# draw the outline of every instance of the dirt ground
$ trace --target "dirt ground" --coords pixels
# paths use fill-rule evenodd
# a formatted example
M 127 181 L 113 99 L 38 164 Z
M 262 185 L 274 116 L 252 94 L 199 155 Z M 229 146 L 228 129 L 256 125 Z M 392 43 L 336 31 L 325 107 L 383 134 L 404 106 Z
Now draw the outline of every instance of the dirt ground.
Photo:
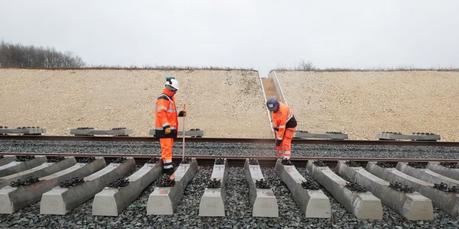
M 230 70 L 182 70 L 178 71 L 144 70 L 52 70 L 0 69 L 0 79 L 1 83 L 0 92 L 0 125 L 6 125 L 10 127 L 27 126 L 38 126 L 46 128 L 48 135 L 69 135 L 70 129 L 85 126 L 106 129 L 116 127 L 126 127 L 134 130 L 134 136 L 148 136 L 149 129 L 153 127 L 154 120 L 153 113 L 155 99 L 162 91 L 165 75 L 175 75 L 181 84 L 181 89 L 177 95 L 178 110 L 182 109 L 185 102 L 187 103 L 188 116 L 186 122 L 186 129 L 199 128 L 205 131 L 205 137 L 231 137 L 260 138 L 271 137 L 271 132 L 267 118 L 267 112 L 264 106 L 264 100 L 257 71 Z
M 278 98 L 274 83 L 272 79 L 273 78 L 263 78 L 262 81 L 264 87 L 265 93 L 267 98 L 274 97 L 278 99 Z
M 277 71 L 276 74 L 284 91 L 287 103 L 292 106 L 299 123 L 299 129 L 307 130 L 311 132 L 342 131 L 349 134 L 349 139 L 375 139 L 377 133 L 384 131 L 399 131 L 403 133 L 420 132 L 433 132 L 441 135 L 443 141 L 459 141 L 459 72 L 431 71 L 405 71 L 385 72 L 381 71 L 357 72 L 312 72 L 290 71 Z

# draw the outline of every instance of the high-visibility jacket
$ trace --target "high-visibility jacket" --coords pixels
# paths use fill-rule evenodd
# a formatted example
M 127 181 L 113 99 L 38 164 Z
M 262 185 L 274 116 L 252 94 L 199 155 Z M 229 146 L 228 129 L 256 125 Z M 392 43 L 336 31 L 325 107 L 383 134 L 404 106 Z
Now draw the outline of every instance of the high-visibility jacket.
M 177 138 L 178 123 L 177 112 L 175 102 L 174 93 L 168 89 L 164 89 L 162 94 L 157 98 L 156 103 L 156 108 L 155 131 L 155 136 L 158 138 Z M 166 134 L 164 130 L 168 127 L 170 127 L 172 133 Z
M 281 102 L 279 102 L 279 108 L 277 112 L 273 112 L 272 115 L 272 122 L 273 128 L 275 131 L 276 137 L 278 140 L 282 140 L 284 136 L 286 128 L 294 128 L 298 125 L 292 111 L 287 105 Z

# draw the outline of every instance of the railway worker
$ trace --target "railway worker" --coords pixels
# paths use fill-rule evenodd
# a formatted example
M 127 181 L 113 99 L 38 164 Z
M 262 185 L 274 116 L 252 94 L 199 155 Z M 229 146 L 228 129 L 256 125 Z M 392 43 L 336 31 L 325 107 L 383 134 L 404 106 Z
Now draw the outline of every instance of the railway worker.
M 269 98 L 267 101 L 267 106 L 268 110 L 272 112 L 272 126 L 275 133 L 275 143 L 276 157 L 286 159 L 290 159 L 291 155 L 291 143 L 293 138 L 295 134 L 297 123 L 292 111 L 287 105 L 283 103 L 278 101 L 274 98 Z
M 175 95 L 179 88 L 179 82 L 173 77 L 166 77 L 166 82 L 165 82 L 163 91 L 157 99 L 156 104 L 155 137 L 159 138 L 161 149 L 161 158 L 163 166 L 163 172 L 171 176 L 174 171 L 174 168 L 172 163 L 174 139 L 177 138 L 178 124 L 178 117 L 186 117 L 186 112 L 181 110 L 177 116 L 177 113 L 174 95 Z

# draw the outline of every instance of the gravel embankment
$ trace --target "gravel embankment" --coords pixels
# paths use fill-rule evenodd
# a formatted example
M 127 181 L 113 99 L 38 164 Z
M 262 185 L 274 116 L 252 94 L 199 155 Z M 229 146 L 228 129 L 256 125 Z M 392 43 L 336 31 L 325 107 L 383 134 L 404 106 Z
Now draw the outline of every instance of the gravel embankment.
M 396 157 L 411 158 L 459 158 L 459 147 L 408 146 L 393 146 L 347 145 L 300 145 L 298 144 L 293 146 L 293 157 L 298 156 L 318 156 L 335 157 L 339 156 L 356 157 L 365 157 L 392 158 Z M 116 153 L 127 154 L 144 154 L 159 155 L 159 144 L 155 142 L 148 143 L 144 142 L 107 142 L 85 141 L 44 141 L 10 140 L 0 140 L 0 152 L 21 152 L 44 153 L 78 153 L 99 154 L 108 153 L 112 154 Z M 186 150 L 187 155 L 215 155 L 220 156 L 224 155 L 241 156 L 274 156 L 273 145 L 267 144 L 231 143 L 204 143 L 188 142 Z M 181 152 L 181 142 L 177 141 L 174 148 L 175 152 Z
M 97 129 L 110 129 L 116 127 L 126 127 L 133 130 L 132 136 L 148 136 L 149 130 L 154 127 L 155 119 L 154 111 L 156 98 L 160 95 L 164 87 L 165 77 L 171 75 L 177 78 L 180 83 L 180 89 L 176 95 L 177 109 L 182 110 L 186 104 L 187 115 L 186 122 L 186 129 L 197 128 L 205 131 L 205 137 L 230 137 L 263 138 L 271 136 L 271 132 L 258 73 L 252 70 L 163 70 L 105 69 L 62 69 L 58 70 L 38 69 L 11 69 L 0 68 L 0 77 L 2 85 L 0 92 L 0 106 L 2 110 L 0 114 L 0 125 L 6 125 L 10 127 L 31 126 L 38 126 L 46 128 L 48 135 L 69 135 L 69 130 L 78 127 L 93 127 Z M 179 123 L 181 129 L 183 122 L 180 117 Z
M 458 113 L 459 107 L 457 100 L 459 96 L 459 72 L 429 71 L 340 71 L 324 72 L 312 71 L 274 71 L 270 73 L 277 76 L 286 100 L 292 108 L 298 123 L 297 128 L 311 132 L 340 131 L 347 133 L 350 139 L 374 139 L 377 133 L 384 131 L 395 131 L 404 133 L 421 132 L 433 132 L 441 135 L 443 141 L 459 141 L 458 129 L 459 123 Z
M 452 217 L 435 208 L 435 217 L 433 221 L 408 221 L 390 209 L 385 206 L 383 220 L 372 221 L 356 219 L 352 214 L 348 212 L 322 188 L 331 199 L 333 219 L 307 219 L 303 217 L 299 209 L 295 204 L 288 189 L 276 175 L 274 170 L 269 168 L 262 169 L 265 177 L 271 185 L 278 200 L 279 208 L 279 218 L 257 218 L 251 217 L 251 209 L 249 205 L 248 188 L 242 168 L 238 167 L 230 167 L 229 169 L 226 193 L 226 217 L 198 217 L 199 202 L 211 173 L 211 167 L 200 167 L 199 171 L 186 189 L 183 200 L 178 206 L 176 214 L 169 216 L 146 216 L 146 205 L 148 196 L 153 190 L 153 185 L 147 188 L 142 195 L 117 217 L 103 217 L 90 215 L 92 199 L 64 216 L 40 215 L 38 203 L 10 215 L 0 215 L 0 227 L 29 228 L 33 227 L 52 228 L 72 228 L 76 227 L 89 228 L 143 228 L 147 227 L 158 228 L 273 228 L 398 228 L 457 228 L 459 224 L 459 219 Z M 301 174 L 305 173 L 305 169 L 300 169 Z

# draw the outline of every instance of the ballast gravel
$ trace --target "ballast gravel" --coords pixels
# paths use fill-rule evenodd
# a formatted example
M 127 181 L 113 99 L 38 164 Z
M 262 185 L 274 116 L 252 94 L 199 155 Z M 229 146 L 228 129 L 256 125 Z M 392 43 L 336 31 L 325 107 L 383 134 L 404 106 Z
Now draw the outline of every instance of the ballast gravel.
M 266 218 L 252 217 L 248 193 L 248 187 L 242 167 L 229 167 L 228 179 L 226 185 L 226 217 L 199 217 L 198 212 L 200 200 L 211 174 L 211 167 L 204 167 L 200 166 L 197 174 L 187 187 L 182 200 L 179 204 L 176 213 L 171 216 L 160 216 L 146 215 L 146 205 L 149 195 L 154 189 L 155 184 L 151 185 L 126 209 L 118 217 L 91 216 L 91 209 L 92 199 L 64 216 L 46 215 L 40 215 L 38 203 L 9 215 L 0 215 L 0 227 L 15 228 L 140 228 L 458 228 L 459 220 L 435 208 L 434 221 L 408 221 L 389 208 L 384 207 L 384 213 L 383 220 L 359 220 L 345 210 L 322 186 L 321 188 L 331 200 L 332 214 L 332 219 L 309 219 L 305 218 L 291 197 L 291 193 L 278 177 L 273 168 L 262 168 L 263 174 L 271 186 L 279 204 L 279 218 Z M 299 168 L 300 173 L 305 174 L 305 168 Z
M 348 157 L 403 158 L 445 158 L 454 159 L 459 158 L 459 147 L 420 146 L 366 145 L 333 145 L 319 144 L 315 145 L 309 144 L 293 144 L 292 157 L 301 156 Z M 42 141 L 20 140 L 0 140 L 0 152 L 59 153 L 116 154 L 139 154 L 157 156 L 160 151 L 158 142 L 129 142 L 125 141 L 117 142 L 79 141 Z M 208 155 L 225 156 L 223 155 L 250 157 L 255 156 L 274 156 L 274 144 L 234 143 L 189 142 L 186 142 L 186 151 L 187 155 Z M 181 152 L 182 144 L 178 140 L 174 146 L 174 152 Z

